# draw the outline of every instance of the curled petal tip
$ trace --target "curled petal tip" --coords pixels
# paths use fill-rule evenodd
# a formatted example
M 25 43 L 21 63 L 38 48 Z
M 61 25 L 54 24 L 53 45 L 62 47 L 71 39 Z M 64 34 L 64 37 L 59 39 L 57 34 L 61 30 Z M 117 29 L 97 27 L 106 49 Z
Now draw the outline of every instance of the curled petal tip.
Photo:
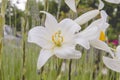
M 75 0 L 65 0 L 65 3 L 75 12 L 77 12 L 75 4 Z
M 100 0 L 99 0 L 99 4 L 98 8 L 99 10 L 103 9 L 104 5 L 104 3 Z

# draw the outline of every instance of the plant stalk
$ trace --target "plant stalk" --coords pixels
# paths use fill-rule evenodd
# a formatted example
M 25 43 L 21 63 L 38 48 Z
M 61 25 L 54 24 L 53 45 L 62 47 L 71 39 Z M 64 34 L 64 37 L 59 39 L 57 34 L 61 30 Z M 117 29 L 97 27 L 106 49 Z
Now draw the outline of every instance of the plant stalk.
M 3 38 L 3 28 L 5 24 L 5 13 L 7 4 L 7 0 L 2 0 L 2 1 L 1 5 L 2 3 L 1 7 L 0 20 L 0 80 L 3 80 L 2 75 L 2 53 L 3 49 L 2 51 L 3 45 L 3 40 L 2 42 Z
M 69 66 L 68 78 L 68 80 L 71 80 L 71 75 L 72 63 L 72 59 L 70 59 Z

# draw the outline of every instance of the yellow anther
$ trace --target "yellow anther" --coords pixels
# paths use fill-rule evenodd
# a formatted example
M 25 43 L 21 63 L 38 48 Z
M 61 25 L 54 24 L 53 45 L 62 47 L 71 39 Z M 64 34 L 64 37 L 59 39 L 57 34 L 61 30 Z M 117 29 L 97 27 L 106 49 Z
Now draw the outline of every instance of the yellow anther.
M 56 33 L 52 35 L 52 40 L 56 46 L 61 46 L 61 45 L 63 41 L 63 37 L 61 35 L 61 31 L 60 31 L 56 32 Z
M 99 40 L 104 41 L 106 41 L 106 37 L 104 32 L 102 31 L 101 30 Z

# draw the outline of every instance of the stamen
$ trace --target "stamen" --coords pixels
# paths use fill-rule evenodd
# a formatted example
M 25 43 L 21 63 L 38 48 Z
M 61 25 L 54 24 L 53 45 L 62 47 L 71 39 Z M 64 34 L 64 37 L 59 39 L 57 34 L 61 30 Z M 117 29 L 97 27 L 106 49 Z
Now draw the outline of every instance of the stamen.
M 104 32 L 102 31 L 101 30 L 99 40 L 104 41 L 106 41 L 106 37 Z
M 52 40 L 55 44 L 57 46 L 61 46 L 61 45 L 63 41 L 63 37 L 61 35 L 61 31 L 59 29 L 59 31 L 52 35 Z

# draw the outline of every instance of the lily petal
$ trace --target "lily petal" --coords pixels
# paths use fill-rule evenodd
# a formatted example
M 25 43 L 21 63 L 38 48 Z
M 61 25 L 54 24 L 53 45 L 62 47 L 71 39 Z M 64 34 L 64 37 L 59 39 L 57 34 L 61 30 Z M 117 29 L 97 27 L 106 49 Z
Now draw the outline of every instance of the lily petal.
M 75 50 L 75 45 L 71 44 L 65 44 L 60 47 L 56 47 L 54 50 L 55 55 L 60 58 L 65 59 L 74 59 L 72 58 L 77 59 L 81 57 L 81 52 Z
M 67 33 L 65 32 L 72 32 L 70 33 L 75 34 L 75 32 L 78 32 L 81 28 L 79 25 L 72 20 L 70 19 L 66 19 L 62 20 L 59 24 L 59 28 L 60 27 L 65 30 L 63 32 Z
M 40 26 L 36 27 L 35 27 L 31 29 L 28 33 L 28 42 L 34 43 L 38 45 L 43 48 L 50 48 L 52 44 L 49 42 L 49 38 L 50 38 L 48 31 L 46 31 L 46 29 L 44 27 Z
M 106 23 L 107 19 L 108 15 L 107 15 L 106 11 L 102 10 L 100 12 L 102 18 Z
M 107 2 L 116 4 L 120 4 L 120 0 L 104 0 Z
M 65 0 L 65 3 L 75 12 L 77 12 L 75 4 L 75 0 Z
M 116 56 L 119 60 L 120 58 L 120 44 L 118 47 L 117 45 L 116 52 Z
M 45 23 L 46 28 L 52 32 L 54 32 L 54 30 L 56 30 L 58 22 L 57 21 L 54 16 L 49 13 L 44 11 L 39 11 L 42 13 L 46 14 L 46 18 Z
M 110 69 L 117 72 L 120 72 L 120 60 L 118 59 L 114 59 L 107 57 L 103 56 L 103 61 L 106 66 Z
M 38 59 L 37 65 L 37 69 L 40 70 L 41 66 L 42 68 L 43 66 L 48 60 L 52 55 L 53 57 L 53 55 L 49 50 L 45 50 L 43 48 L 40 52 Z
M 98 32 L 99 28 L 97 26 L 93 26 L 95 27 L 87 28 L 76 35 L 80 36 L 78 37 L 81 38 L 81 37 L 87 39 L 88 40 L 92 40 L 97 39 L 99 35 L 99 30 Z
M 104 51 L 109 52 L 112 57 L 114 57 L 114 55 L 107 44 L 104 42 L 100 40 L 91 40 L 90 43 L 93 47 Z
M 120 45 L 118 46 L 117 46 L 116 50 L 118 50 L 116 51 L 120 53 Z
M 92 40 L 97 39 L 99 35 L 98 28 L 99 27 L 91 27 L 93 28 L 86 29 L 77 34 L 76 39 L 76 43 L 82 46 L 87 49 L 91 48 L 90 47 L 89 41 Z
M 67 59 L 80 59 L 81 57 L 81 52 L 76 50 L 72 52 L 68 55 L 67 54 Z M 73 55 L 73 53 L 74 53 L 74 54 Z
M 100 11 L 98 10 L 93 10 L 89 11 L 83 14 L 79 17 L 74 20 L 74 21 L 80 25 L 83 25 L 84 24 L 98 15 Z
M 109 25 L 106 21 L 105 23 L 105 18 L 103 21 L 103 18 L 101 18 L 99 19 L 94 21 L 85 29 L 89 29 L 96 26 L 97 27 L 99 28 L 99 32 L 102 31 L 106 31 L 106 30 L 109 26 Z
M 67 53 L 62 52 L 64 53 L 56 53 L 56 56 L 62 59 L 80 59 L 81 57 L 81 53 L 82 52 L 78 51 L 75 50 L 71 52 L 66 54 Z M 64 54 L 64 55 L 63 56 L 63 54 Z
M 103 9 L 104 5 L 104 3 L 100 0 L 99 0 L 99 4 L 98 8 L 99 10 Z
M 81 37 L 81 38 L 76 39 L 76 43 L 87 49 L 91 48 L 90 47 L 89 41 Z

